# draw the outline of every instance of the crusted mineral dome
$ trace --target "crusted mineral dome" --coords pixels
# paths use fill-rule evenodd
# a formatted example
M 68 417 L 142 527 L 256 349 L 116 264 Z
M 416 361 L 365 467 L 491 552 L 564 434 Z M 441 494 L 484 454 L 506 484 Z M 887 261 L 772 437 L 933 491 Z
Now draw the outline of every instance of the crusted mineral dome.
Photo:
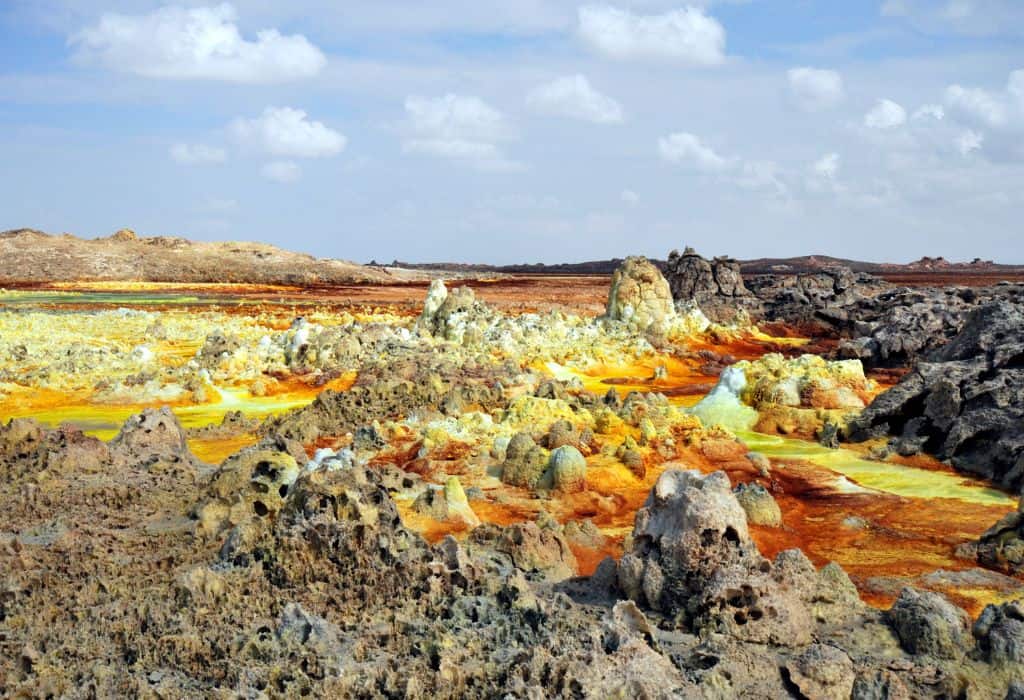
M 672 294 L 668 283 L 657 267 L 642 256 L 634 256 L 626 259 L 613 275 L 608 299 L 606 315 L 608 319 L 623 321 L 642 329 L 646 329 L 653 324 L 661 324 L 675 316 Z
M 721 374 L 718 382 L 711 392 L 689 410 L 700 419 L 705 426 L 719 425 L 734 430 L 749 430 L 758 420 L 758 411 L 743 403 L 741 397 L 747 385 L 747 381 L 743 368 L 732 366 L 725 369 Z

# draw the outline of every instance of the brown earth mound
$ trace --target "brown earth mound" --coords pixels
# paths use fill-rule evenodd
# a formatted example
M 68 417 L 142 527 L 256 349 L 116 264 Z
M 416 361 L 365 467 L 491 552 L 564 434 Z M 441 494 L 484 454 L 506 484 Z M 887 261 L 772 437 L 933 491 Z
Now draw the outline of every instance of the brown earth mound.
M 117 281 L 198 283 L 225 282 L 276 285 L 326 285 L 395 282 L 397 274 L 378 268 L 367 267 L 350 261 L 317 258 L 310 255 L 287 251 L 267 244 L 242 242 L 198 242 L 176 237 L 140 237 L 125 228 L 107 238 L 84 239 L 68 234 L 54 236 L 28 228 L 0 233 L 0 258 L 5 262 L 0 269 L 0 284 L 9 286 L 54 281 Z

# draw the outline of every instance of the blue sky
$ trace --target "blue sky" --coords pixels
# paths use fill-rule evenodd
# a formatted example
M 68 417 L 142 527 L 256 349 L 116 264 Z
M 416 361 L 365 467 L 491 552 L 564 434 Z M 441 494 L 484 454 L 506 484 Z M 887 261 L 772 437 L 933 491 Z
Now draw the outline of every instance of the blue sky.
M 660 256 L 689 244 L 706 254 L 752 257 L 821 253 L 865 259 L 906 261 L 926 254 L 1024 263 L 1020 212 L 1024 203 L 1024 4 L 1013 0 L 718 0 L 693 4 L 640 0 L 605 4 L 559 0 L 391 2 L 311 0 L 159 3 L 146 0 L 8 0 L 0 10 L 0 148 L 9 166 L 0 171 L 0 229 L 26 226 L 93 237 L 128 226 L 145 235 L 265 241 L 321 255 L 359 260 L 566 261 L 639 254 Z

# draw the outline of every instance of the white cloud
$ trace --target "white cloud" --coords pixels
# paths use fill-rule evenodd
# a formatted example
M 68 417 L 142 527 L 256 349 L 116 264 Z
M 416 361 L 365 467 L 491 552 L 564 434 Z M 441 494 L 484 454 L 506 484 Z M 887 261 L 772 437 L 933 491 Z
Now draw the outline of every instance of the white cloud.
M 701 172 L 708 173 L 721 172 L 731 167 L 733 163 L 729 160 L 720 156 L 711 148 L 703 144 L 700 139 L 691 133 L 679 132 L 660 139 L 658 146 L 661 157 L 668 162 L 685 165 Z
M 907 6 L 906 0 L 885 0 L 880 9 L 880 15 L 892 17 L 896 16 L 904 16 L 909 13 L 909 9 Z
M 227 158 L 227 152 L 222 148 L 209 146 L 204 144 L 196 144 L 176 143 L 169 150 L 170 157 L 176 162 L 183 165 L 207 165 L 224 163 Z
M 840 167 L 840 163 L 841 159 L 838 153 L 833 152 L 825 155 L 813 164 L 813 170 L 815 174 L 829 180 L 833 180 L 837 177 Z
M 872 109 L 865 115 L 864 120 L 865 126 L 875 129 L 891 129 L 901 126 L 906 123 L 907 118 L 906 111 L 902 106 L 892 100 L 884 99 L 880 99 Z
M 523 166 L 507 159 L 499 146 L 513 137 L 513 130 L 502 113 L 477 97 L 448 94 L 442 97 L 430 98 L 411 96 L 405 100 L 409 134 L 402 145 L 405 151 L 462 161 L 483 170 L 515 170 Z
M 778 165 L 770 161 L 746 161 L 741 163 L 733 182 L 746 189 L 759 190 L 763 189 L 772 191 L 779 195 L 787 194 L 788 188 L 782 180 L 782 174 Z
M 807 111 L 818 111 L 832 107 L 840 103 L 844 98 L 844 89 L 841 75 L 836 71 L 806 67 L 799 67 L 788 70 L 787 76 L 791 92 L 798 106 Z
M 985 90 L 977 88 L 965 88 L 959 85 L 952 85 L 947 88 L 945 96 L 947 106 L 955 115 L 967 120 L 991 128 L 999 128 L 1007 124 L 1008 118 L 1008 111 L 1003 99 L 993 95 Z
M 297 163 L 290 161 L 272 161 L 262 166 L 260 170 L 260 174 L 267 179 L 278 183 L 287 184 L 297 181 L 301 175 L 301 168 Z
M 1019 69 L 1011 72 L 1007 85 L 1007 91 L 1012 98 L 1016 101 L 1018 110 L 1024 114 L 1024 69 Z
M 984 141 L 984 135 L 978 132 L 968 129 L 961 133 L 954 142 L 957 149 L 963 156 L 967 156 L 974 151 L 982 149 Z
M 288 107 L 270 107 L 266 108 L 260 117 L 252 119 L 235 119 L 228 127 L 229 134 L 242 147 L 280 157 L 303 158 L 312 158 L 333 156 L 343 151 L 348 142 L 344 135 L 326 126 L 322 122 L 309 120 L 305 111 Z
M 84 62 L 97 64 L 113 70 L 133 73 L 150 78 L 218 80 L 245 83 L 274 83 L 310 77 L 320 72 L 327 62 L 323 53 L 302 35 L 283 36 L 275 29 L 259 30 L 254 41 L 244 39 L 236 25 L 237 13 L 229 3 L 188 9 L 175 6 L 164 7 L 145 15 L 104 14 L 96 24 L 86 28 L 71 37 L 70 43 L 77 48 L 77 57 Z
M 688 7 L 674 10 L 658 15 L 640 15 L 606 5 L 596 6 L 582 6 L 578 12 L 578 31 L 581 38 L 595 49 L 615 59 L 653 58 L 674 60 L 695 65 L 707 66 L 720 64 L 726 59 L 724 54 L 726 34 L 721 24 L 698 8 Z
M 627 189 L 622 191 L 620 195 L 621 201 L 630 206 L 634 206 L 639 203 L 640 199 L 639 195 L 634 191 L 630 189 Z
M 978 36 L 997 35 L 1019 35 L 1024 18 L 1024 5 L 1018 0 L 886 0 L 881 6 L 881 16 L 902 19 L 929 32 L 943 31 L 952 33 Z
M 617 101 L 593 88 L 585 76 L 577 74 L 558 78 L 534 89 L 527 96 L 527 106 L 540 113 L 571 118 L 601 124 L 614 124 L 623 122 L 623 109 Z
M 941 105 L 933 104 L 925 104 L 916 110 L 912 116 L 912 120 L 917 121 L 928 119 L 932 119 L 940 121 L 945 118 L 945 110 Z

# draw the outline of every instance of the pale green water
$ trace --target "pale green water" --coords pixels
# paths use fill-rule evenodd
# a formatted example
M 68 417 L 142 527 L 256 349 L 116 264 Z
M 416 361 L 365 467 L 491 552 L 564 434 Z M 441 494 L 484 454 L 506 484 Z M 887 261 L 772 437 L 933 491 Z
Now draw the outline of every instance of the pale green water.
M 25 291 L 0 291 L 0 304 L 7 306 L 69 304 L 80 304 L 84 306 L 101 304 L 108 305 L 122 304 L 135 306 L 148 305 L 188 305 L 200 303 L 219 302 L 237 304 L 239 300 L 226 297 L 219 299 L 188 294 L 159 293 L 105 292 L 81 292 L 50 290 Z
M 974 503 L 1014 508 L 1017 500 L 1002 492 L 986 486 L 981 482 L 949 472 L 937 471 L 863 459 L 857 454 L 846 449 L 831 450 L 810 442 L 742 430 L 736 433 L 752 450 L 773 458 L 805 460 L 847 477 L 863 487 L 911 498 L 948 498 Z

